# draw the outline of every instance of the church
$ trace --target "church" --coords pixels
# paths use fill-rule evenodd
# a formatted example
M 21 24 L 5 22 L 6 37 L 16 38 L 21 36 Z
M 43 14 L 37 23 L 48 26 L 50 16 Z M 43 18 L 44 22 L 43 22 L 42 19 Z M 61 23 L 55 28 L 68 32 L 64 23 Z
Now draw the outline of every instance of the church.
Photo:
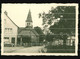
M 3 24 L 4 28 L 3 26 L 4 30 L 4 36 L 3 34 L 4 38 L 3 36 L 4 40 L 3 38 L 4 44 L 4 46 L 13 46 L 11 45 L 18 46 L 35 46 L 39 44 L 39 34 L 35 31 L 33 27 L 33 23 L 31 15 L 31 11 L 29 9 L 28 15 L 26 21 L 25 20 L 26 26 L 24 27 L 20 27 L 18 26 L 11 20 L 6 11 L 5 10 L 3 18 L 4 22 L 4 26 Z
M 22 44 L 23 42 L 25 46 L 26 43 L 30 43 L 32 45 L 37 45 L 39 41 L 39 35 L 33 28 L 33 23 L 30 10 L 29 9 L 28 17 L 27 15 L 27 20 L 25 21 L 26 25 L 25 28 L 20 28 L 19 26 L 18 31 L 18 45 L 24 45 Z

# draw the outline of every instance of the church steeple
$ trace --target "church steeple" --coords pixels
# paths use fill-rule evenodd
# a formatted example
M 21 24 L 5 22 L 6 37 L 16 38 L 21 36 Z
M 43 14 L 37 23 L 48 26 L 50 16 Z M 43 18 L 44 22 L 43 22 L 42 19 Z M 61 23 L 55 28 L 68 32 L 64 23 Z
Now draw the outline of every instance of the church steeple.
M 28 28 L 32 28 L 33 27 L 32 22 L 31 11 L 29 9 L 28 15 L 26 21 L 26 27 Z
M 32 22 L 31 11 L 29 9 L 29 11 L 26 22 Z

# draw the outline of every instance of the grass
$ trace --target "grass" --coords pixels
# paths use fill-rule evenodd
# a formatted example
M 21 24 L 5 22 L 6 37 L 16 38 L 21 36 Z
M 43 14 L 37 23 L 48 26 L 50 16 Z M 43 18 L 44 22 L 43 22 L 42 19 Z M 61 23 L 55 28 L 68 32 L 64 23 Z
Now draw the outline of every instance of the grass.
M 46 46 L 45 48 L 47 49 L 47 53 L 75 53 L 75 47 L 73 46 Z

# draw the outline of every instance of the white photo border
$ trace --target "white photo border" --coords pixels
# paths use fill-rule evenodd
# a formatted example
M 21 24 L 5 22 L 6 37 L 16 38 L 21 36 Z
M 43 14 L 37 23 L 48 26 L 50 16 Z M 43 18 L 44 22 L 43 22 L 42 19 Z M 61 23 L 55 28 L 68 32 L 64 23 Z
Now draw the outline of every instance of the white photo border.
M 75 38 L 76 40 L 75 40 L 75 53 L 5 53 L 3 51 L 4 50 L 4 47 L 3 47 L 3 35 L 4 35 L 3 32 L 4 32 L 4 29 L 3 29 L 4 27 L 3 27 L 3 23 L 5 22 L 3 21 L 3 16 L 2 17 L 3 13 L 1 13 L 1 28 L 2 28 L 2 30 L 1 31 L 2 33 L 1 33 L 1 55 L 7 55 L 7 56 L 10 56 L 10 55 L 19 55 L 22 56 L 22 55 L 31 56 L 33 55 L 33 56 L 38 56 L 38 55 L 46 55 L 46 56 L 52 55 L 52 56 L 78 56 L 78 12 L 79 10 L 78 10 L 78 3 L 65 3 L 64 5 L 63 3 L 44 3 L 44 4 L 53 4 L 54 6 L 56 5 L 56 6 L 75 6 L 76 7 L 76 24 L 75 25 L 77 26 L 75 28 L 77 29 L 75 30 L 75 35 L 77 36 Z M 3 6 L 3 4 L 15 4 L 15 3 L 2 3 L 2 6 Z M 36 4 L 36 3 L 31 3 L 31 4 Z M 27 3 L 23 3 L 23 4 L 27 4 Z M 20 4 L 19 2 L 18 4 Z M 42 3 L 43 4 L 43 3 Z M 2 8 L 1 8 L 2 9 Z M 2 10 L 1 11 L 2 11 Z

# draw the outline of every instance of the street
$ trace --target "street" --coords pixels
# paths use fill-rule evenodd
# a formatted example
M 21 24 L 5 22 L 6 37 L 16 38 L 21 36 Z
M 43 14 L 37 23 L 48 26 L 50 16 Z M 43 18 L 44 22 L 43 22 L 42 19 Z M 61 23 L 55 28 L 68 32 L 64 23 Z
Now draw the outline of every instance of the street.
M 43 48 L 43 46 L 32 46 L 32 47 L 19 47 L 19 48 L 17 47 L 17 48 L 14 47 L 14 48 L 13 47 L 12 48 L 14 50 L 10 51 L 11 50 L 11 47 L 8 47 L 9 48 L 5 47 L 5 50 L 4 50 L 6 54 L 7 51 L 8 53 L 40 53 L 40 49 Z M 6 50 L 6 48 L 7 48 L 8 50 Z M 8 52 L 9 50 L 10 52 Z M 10 49 L 9 49 L 10 48 Z M 6 50 L 6 51 L 5 50 Z

